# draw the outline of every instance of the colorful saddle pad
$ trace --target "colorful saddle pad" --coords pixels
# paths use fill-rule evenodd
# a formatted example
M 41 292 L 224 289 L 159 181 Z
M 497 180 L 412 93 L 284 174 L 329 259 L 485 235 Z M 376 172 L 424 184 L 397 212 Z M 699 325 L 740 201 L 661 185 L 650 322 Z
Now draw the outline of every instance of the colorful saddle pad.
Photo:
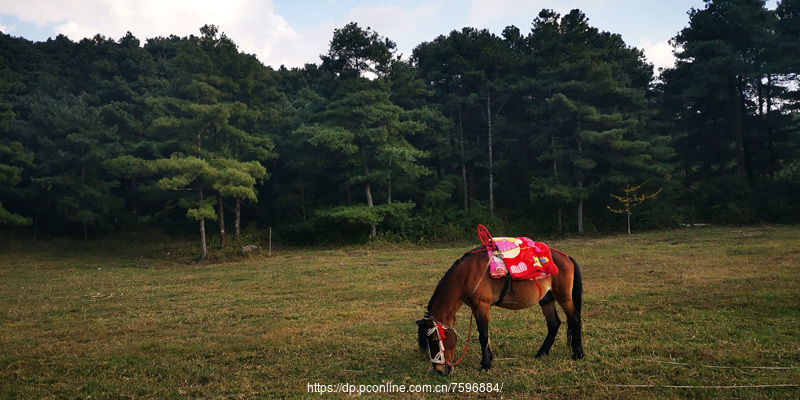
M 533 241 L 526 237 L 501 237 L 492 239 L 496 246 L 497 252 L 487 246 L 491 266 L 490 273 L 493 278 L 505 277 L 509 271 L 513 280 L 534 279 L 539 279 L 551 275 L 558 275 L 558 268 L 552 260 L 552 254 L 550 248 L 546 244 Z

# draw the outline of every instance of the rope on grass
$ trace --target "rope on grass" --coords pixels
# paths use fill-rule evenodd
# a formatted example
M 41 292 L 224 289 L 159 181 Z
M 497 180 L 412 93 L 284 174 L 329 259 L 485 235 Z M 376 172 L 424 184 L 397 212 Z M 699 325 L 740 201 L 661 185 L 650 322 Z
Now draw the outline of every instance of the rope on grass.
M 720 389 L 771 388 L 781 388 L 800 387 L 800 384 L 761 384 L 739 385 L 667 385 L 645 384 L 598 384 L 604 387 L 631 388 L 657 388 L 680 389 Z M 746 369 L 769 370 L 791 370 L 800 369 L 800 367 L 793 366 L 787 367 L 780 366 L 776 367 L 764 366 L 742 366 L 738 367 L 734 366 L 706 365 L 695 365 L 687 363 L 669 361 L 642 359 L 636 361 L 676 365 L 688 367 L 716 368 L 719 369 Z
M 482 357 L 482 354 L 475 349 L 473 345 L 472 351 L 473 351 L 474 355 L 475 353 L 478 357 Z M 454 329 L 453 329 L 459 339 L 464 340 L 464 337 L 458 333 L 459 332 Z M 470 331 L 471 329 L 471 323 L 470 325 Z M 454 328 L 455 328 L 455 323 L 453 327 Z M 468 343 L 468 338 L 467 340 L 467 345 Z M 466 348 L 465 346 L 465 350 L 466 352 Z M 462 353 L 462 357 L 463 359 L 463 355 Z
M 768 366 L 730 366 L 708 365 L 695 365 L 687 363 L 668 361 L 655 360 L 641 359 L 636 360 L 646 362 L 667 364 L 691 367 L 715 368 L 720 369 L 748 369 L 771 370 L 791 370 L 800 369 L 800 367 L 796 366 L 791 366 L 787 367 L 781 366 L 774 367 Z
M 643 384 L 600 384 L 601 386 L 608 387 L 631 388 L 659 388 L 682 389 L 731 389 L 754 388 L 777 388 L 798 387 L 798 384 L 782 384 L 760 385 L 684 385 L 665 385 Z

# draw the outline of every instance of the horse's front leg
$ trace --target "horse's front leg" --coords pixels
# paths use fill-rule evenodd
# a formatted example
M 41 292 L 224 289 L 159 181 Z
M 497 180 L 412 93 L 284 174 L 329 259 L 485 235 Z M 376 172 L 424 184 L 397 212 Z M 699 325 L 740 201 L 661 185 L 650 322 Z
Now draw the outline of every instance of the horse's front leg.
M 490 305 L 487 303 L 480 305 L 473 310 L 475 314 L 476 324 L 478 329 L 480 342 L 482 351 L 481 369 L 487 370 L 491 368 L 493 357 L 489 342 L 488 326 L 489 322 L 489 313 Z

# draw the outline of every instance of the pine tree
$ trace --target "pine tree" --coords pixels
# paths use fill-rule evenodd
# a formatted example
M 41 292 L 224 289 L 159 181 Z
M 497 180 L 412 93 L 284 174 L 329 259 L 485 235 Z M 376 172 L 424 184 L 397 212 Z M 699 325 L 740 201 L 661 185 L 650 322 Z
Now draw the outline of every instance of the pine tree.
M 365 206 L 348 205 L 335 207 L 321 214 L 331 218 L 369 225 L 371 238 L 377 237 L 377 226 L 389 215 L 403 215 L 413 207 L 414 203 L 393 201 L 387 193 L 387 203 L 378 207 L 374 194 L 375 186 L 385 182 L 389 194 L 393 175 L 400 174 L 409 179 L 414 179 L 429 172 L 417 162 L 426 154 L 415 148 L 408 142 L 407 137 L 423 130 L 426 126 L 412 119 L 401 118 L 405 110 L 391 102 L 389 84 L 382 79 L 389 70 L 394 43 L 381 37 L 369 29 L 364 30 L 352 23 L 335 32 L 328 55 L 322 56 L 323 69 L 336 76 L 336 89 L 331 95 L 324 110 L 314 118 L 314 123 L 301 125 L 295 132 L 306 137 L 310 144 L 332 151 L 331 156 L 340 159 L 334 167 L 343 168 L 346 186 L 355 185 L 363 186 Z M 366 75 L 375 75 L 371 81 Z
M 29 122 L 36 131 L 48 133 L 37 137 L 37 145 L 35 173 L 36 177 L 32 179 L 39 194 L 44 201 L 42 208 L 56 213 L 69 221 L 76 222 L 82 226 L 83 237 L 88 238 L 88 225 L 98 226 L 108 223 L 108 216 L 121 208 L 122 204 L 119 198 L 112 194 L 118 183 L 103 167 L 103 162 L 120 154 L 121 149 L 115 127 L 105 127 L 101 121 L 99 109 L 90 105 L 93 101 L 89 95 L 74 96 L 66 94 L 59 98 L 39 97 L 30 106 L 33 117 Z
M 16 116 L 7 97 L 11 91 L 20 88 L 10 79 L 10 73 L 5 65 L 0 61 L 0 194 L 6 194 L 22 180 L 21 176 L 23 169 L 32 167 L 33 153 L 23 147 L 20 142 L 11 140 L 11 130 L 16 122 Z M 31 225 L 31 219 L 10 211 L 4 207 L 0 200 L 0 225 Z
M 242 199 L 255 199 L 254 183 L 266 178 L 266 171 L 259 161 L 271 157 L 273 144 L 267 137 L 242 130 L 250 122 L 259 120 L 262 116 L 248 109 L 244 103 L 230 100 L 238 88 L 237 82 L 229 75 L 225 75 L 219 68 L 232 64 L 238 53 L 234 44 L 223 34 L 219 36 L 216 26 L 205 26 L 201 29 L 202 37 L 191 36 L 179 42 L 173 61 L 177 67 L 172 78 L 173 86 L 169 96 L 148 99 L 152 119 L 147 133 L 157 141 L 155 165 L 164 177 L 158 182 L 162 188 L 177 190 L 192 189 L 196 194 L 194 199 L 184 198 L 178 203 L 187 209 L 187 217 L 199 221 L 201 238 L 201 259 L 207 258 L 205 219 L 220 220 L 220 242 L 224 245 L 225 235 L 223 196 L 235 197 L 238 205 Z M 216 190 L 216 198 L 208 195 L 207 190 Z M 218 212 L 214 212 L 212 204 L 216 200 Z M 243 161 L 248 157 L 252 157 L 251 161 Z
M 648 85 L 652 79 L 652 68 L 645 63 L 643 53 L 639 50 L 627 47 L 619 35 L 601 32 L 589 25 L 586 16 L 577 9 L 562 17 L 551 10 L 543 10 L 534 22 L 532 31 L 528 38 L 532 59 L 540 78 L 530 84 L 530 95 L 533 100 L 529 110 L 541 133 L 532 139 L 535 144 L 548 149 L 539 160 L 549 163 L 550 177 L 535 180 L 532 185 L 532 198 L 550 197 L 557 203 L 558 222 L 561 227 L 561 213 L 560 204 L 575 201 L 577 205 L 577 232 L 584 231 L 584 200 L 601 187 L 608 184 L 619 185 L 654 176 L 664 176 L 672 168 L 663 160 L 670 155 L 662 143 L 644 128 L 653 115 L 652 106 L 647 98 Z
M 674 96 L 675 114 L 680 118 L 682 134 L 678 144 L 684 159 L 684 168 L 691 173 L 699 165 L 701 178 L 706 180 L 731 173 L 737 175 L 741 184 L 746 185 L 753 172 L 752 164 L 754 139 L 752 135 L 750 94 L 762 79 L 761 63 L 772 19 L 762 0 L 705 0 L 706 8 L 689 10 L 689 24 L 673 40 L 678 61 L 675 68 L 665 72 L 663 76 L 666 96 Z

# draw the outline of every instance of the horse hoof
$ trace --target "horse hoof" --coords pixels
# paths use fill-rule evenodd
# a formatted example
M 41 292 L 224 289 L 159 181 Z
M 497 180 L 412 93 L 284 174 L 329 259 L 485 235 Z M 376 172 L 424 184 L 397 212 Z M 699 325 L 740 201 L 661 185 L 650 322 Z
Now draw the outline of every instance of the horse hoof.
M 481 370 L 486 370 L 487 372 L 490 368 L 491 370 L 491 364 L 487 365 L 485 364 L 481 364 Z
M 577 360 L 585 358 L 583 353 L 574 353 L 571 358 L 573 360 Z
M 542 352 L 538 352 L 535 356 L 535 358 L 539 359 L 540 358 L 544 357 L 548 355 L 548 353 Z

